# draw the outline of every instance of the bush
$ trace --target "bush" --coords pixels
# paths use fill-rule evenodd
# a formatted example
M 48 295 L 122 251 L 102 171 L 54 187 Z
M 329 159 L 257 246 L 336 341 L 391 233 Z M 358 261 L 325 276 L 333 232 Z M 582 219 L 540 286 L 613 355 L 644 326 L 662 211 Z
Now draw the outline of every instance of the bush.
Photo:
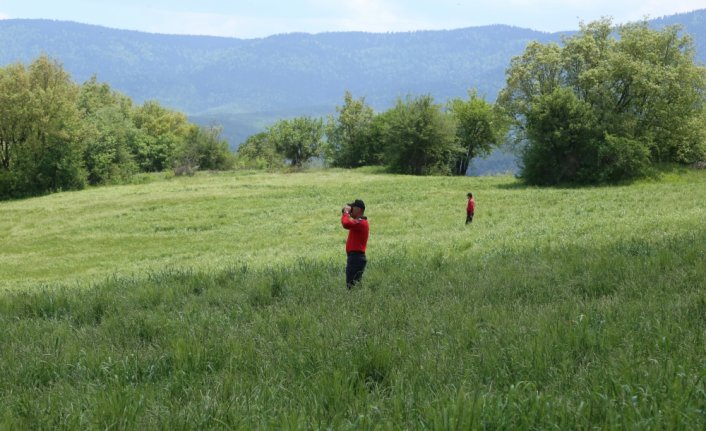
M 569 182 L 590 182 L 596 173 L 592 162 L 595 158 L 595 149 L 598 144 L 598 134 L 595 115 L 589 104 L 579 100 L 570 89 L 557 89 L 551 93 L 540 98 L 535 107 L 527 116 L 527 131 L 529 142 L 524 148 L 522 155 L 522 176 L 529 184 L 551 185 Z
M 598 149 L 600 167 L 596 173 L 596 177 L 599 181 L 606 182 L 614 182 L 634 179 L 647 175 L 651 165 L 650 160 L 650 154 L 647 146 L 638 141 L 627 138 L 609 135 L 606 135 L 605 140 Z
M 15 197 L 16 190 L 15 189 L 15 184 L 16 180 L 14 174 L 10 171 L 4 170 L 0 170 L 0 200 L 9 199 Z

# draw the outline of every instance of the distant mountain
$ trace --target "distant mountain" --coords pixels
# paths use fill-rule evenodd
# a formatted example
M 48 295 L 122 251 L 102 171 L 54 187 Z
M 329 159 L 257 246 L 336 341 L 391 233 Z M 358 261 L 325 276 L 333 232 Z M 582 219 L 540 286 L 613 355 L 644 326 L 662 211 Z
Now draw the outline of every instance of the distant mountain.
M 472 87 L 492 101 L 504 84 L 504 73 L 512 57 L 521 54 L 529 41 L 559 41 L 562 35 L 500 25 L 453 30 L 379 34 L 354 32 L 279 35 L 258 39 L 245 39 L 193 36 L 164 35 L 112 29 L 70 22 L 42 20 L 0 20 L 0 66 L 18 62 L 30 62 L 44 53 L 60 61 L 76 82 L 83 82 L 93 75 L 139 102 L 154 99 L 166 106 L 185 112 L 195 121 L 202 124 L 223 124 L 225 135 L 234 146 L 279 118 L 302 115 L 321 116 L 334 112 L 336 106 L 342 104 L 344 91 L 350 90 L 356 98 L 364 96 L 369 104 L 380 111 L 389 108 L 398 96 L 432 94 L 440 103 L 454 97 L 464 97 Z M 680 23 L 694 38 L 700 62 L 706 60 L 706 9 L 653 20 L 656 26 Z
M 430 31 L 382 34 L 358 33 L 289 34 L 249 40 L 211 37 L 162 35 L 112 29 L 69 22 L 38 20 L 0 20 L 0 65 L 21 61 L 27 63 L 44 53 L 59 60 L 76 81 L 82 82 L 94 75 L 140 102 L 153 98 L 167 106 L 181 110 L 206 123 L 215 122 L 234 127 L 249 125 L 251 130 L 257 130 L 277 118 L 300 115 L 325 115 L 342 103 L 344 92 L 349 89 L 356 97 L 365 96 L 368 103 L 381 110 L 390 106 L 399 95 L 431 93 L 440 101 L 466 94 L 469 89 L 475 88 L 492 99 L 503 85 L 504 71 L 511 57 L 520 53 L 530 40 L 555 41 L 560 36 L 504 26 L 480 27 L 449 31 Z M 241 138 L 249 135 L 235 132 Z

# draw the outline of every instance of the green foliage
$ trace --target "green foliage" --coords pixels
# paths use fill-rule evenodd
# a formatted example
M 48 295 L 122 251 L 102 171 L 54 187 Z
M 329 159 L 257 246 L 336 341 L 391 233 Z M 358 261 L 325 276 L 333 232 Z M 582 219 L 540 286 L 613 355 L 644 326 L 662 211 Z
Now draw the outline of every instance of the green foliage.
M 336 108 L 338 114 L 337 118 L 330 117 L 326 129 L 328 148 L 332 165 L 338 167 L 353 168 L 368 165 L 376 165 L 381 163 L 383 151 L 379 140 L 374 139 L 373 123 L 375 116 L 372 108 L 365 104 L 364 98 L 354 100 L 350 92 L 346 91 L 344 98 L 344 106 Z
M 392 172 L 417 175 L 440 174 L 450 174 L 453 162 L 461 151 L 455 141 L 455 129 L 453 119 L 442 111 L 441 106 L 434 103 L 433 97 L 429 95 L 415 97 L 409 96 L 405 99 L 398 99 L 396 105 L 385 118 L 386 122 L 384 133 L 385 162 Z
M 132 110 L 132 101 L 125 96 L 111 90 L 107 83 L 100 84 L 94 77 L 81 86 L 78 104 L 83 116 L 83 126 L 82 137 L 85 147 L 84 159 L 88 176 L 88 182 L 92 184 L 119 183 L 129 180 L 138 170 L 132 151 L 138 131 L 131 120 Z
M 324 131 L 323 120 L 309 117 L 297 117 L 290 120 L 280 120 L 268 128 L 268 138 L 273 144 L 276 150 L 287 159 L 289 160 L 292 166 L 299 167 L 308 162 L 313 158 L 322 156 Z
M 523 154 L 523 176 L 532 184 L 554 184 L 562 182 L 589 183 L 637 178 L 646 175 L 650 163 L 669 162 L 690 163 L 705 158 L 703 128 L 693 127 L 703 119 L 706 85 L 706 69 L 695 64 L 692 42 L 688 36 L 680 36 L 677 26 L 653 31 L 645 21 L 624 25 L 614 29 L 608 19 L 582 26 L 580 34 L 566 39 L 563 46 L 534 43 L 529 45 L 522 56 L 514 58 L 507 73 L 507 85 L 497 100 L 515 120 L 514 136 L 527 146 Z M 551 165 L 550 172 L 542 172 L 546 165 Z M 552 120 L 546 115 L 557 115 Z M 578 124 L 565 124 L 573 120 Z
M 598 141 L 601 137 L 595 116 L 589 104 L 578 99 L 570 89 L 556 88 L 553 92 L 540 96 L 526 116 L 526 133 L 531 144 L 524 147 L 522 176 L 530 183 L 548 185 L 566 182 L 590 182 L 596 168 Z
M 449 102 L 449 109 L 456 122 L 456 136 L 458 145 L 464 149 L 454 164 L 453 171 L 454 175 L 466 175 L 469 165 L 474 158 L 488 155 L 504 141 L 504 137 L 507 132 L 506 127 L 506 122 L 501 111 L 495 109 L 493 105 L 487 102 L 473 91 L 469 93 L 468 100 L 454 99 Z
M 177 166 L 187 166 L 194 169 L 211 170 L 227 170 L 233 168 L 235 159 L 234 156 L 230 151 L 227 142 L 221 138 L 221 128 L 217 127 L 206 128 L 193 125 L 189 128 L 187 136 L 181 147 L 177 149 L 175 157 Z
M 284 157 L 278 153 L 272 141 L 268 132 L 261 132 L 251 136 L 238 148 L 236 160 L 237 167 L 261 169 L 276 169 L 284 166 Z
M 121 183 L 127 181 L 138 171 L 138 167 L 134 160 L 134 156 L 130 150 L 138 131 L 125 113 L 114 107 L 106 107 L 100 109 L 84 122 L 83 138 L 85 143 L 85 152 L 84 156 L 89 184 Z
M 642 143 L 638 141 L 623 137 L 618 137 L 606 135 L 603 144 L 598 147 L 598 164 L 606 167 L 599 166 L 595 171 L 600 173 L 599 181 L 604 182 L 613 183 L 637 177 L 645 176 L 652 171 L 650 160 L 650 154 L 648 148 Z
M 190 127 L 184 114 L 168 110 L 155 101 L 148 101 L 134 111 L 133 120 L 138 133 L 134 143 L 133 150 L 136 156 L 136 160 L 142 171 L 151 172 L 157 172 L 167 169 L 175 163 L 175 155 L 177 148 L 183 147 Z
M 7 171 L 13 167 L 16 157 L 17 146 L 24 142 L 31 133 L 31 117 L 32 113 L 29 74 L 23 64 L 16 64 L 0 69 L 0 111 L 2 120 L 0 124 L 0 168 Z
M 11 172 L 15 189 L 0 191 L 0 195 L 15 196 L 38 194 L 65 189 L 80 189 L 86 184 L 82 156 L 82 149 L 78 140 L 80 133 L 79 113 L 76 104 L 78 88 L 59 64 L 42 55 L 25 69 L 22 65 L 11 68 L 7 74 L 3 74 L 3 100 L 16 102 L 5 107 L 9 117 L 2 122 L 7 124 L 2 128 L 5 157 L 2 168 Z
M 2 119 L 0 126 L 0 199 L 42 194 L 53 191 L 79 189 L 87 184 L 123 183 L 129 181 L 136 172 L 160 171 L 178 165 L 211 170 L 230 169 L 235 161 L 226 141 L 220 138 L 220 129 L 199 127 L 187 122 L 185 115 L 165 108 L 154 101 L 135 108 L 131 99 L 112 90 L 108 84 L 98 83 L 95 76 L 80 86 L 74 83 L 59 63 L 43 55 L 27 67 L 21 64 L 0 68 L 0 112 Z

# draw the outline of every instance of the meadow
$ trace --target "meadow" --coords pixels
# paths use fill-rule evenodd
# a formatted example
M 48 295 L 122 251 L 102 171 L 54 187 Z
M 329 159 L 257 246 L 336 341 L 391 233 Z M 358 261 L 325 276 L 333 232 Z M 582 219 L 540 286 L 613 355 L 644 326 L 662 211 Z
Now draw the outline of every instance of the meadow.
M 363 169 L 278 173 L 250 172 L 200 173 L 193 177 L 145 176 L 137 183 L 0 203 L 0 429 L 339 429 L 705 429 L 706 417 L 706 171 L 674 170 L 631 185 L 578 188 L 528 188 L 512 177 L 418 177 L 390 175 Z M 365 199 L 371 230 L 364 283 L 350 291 L 345 288 L 345 232 L 340 225 L 340 207 L 356 198 Z M 472 191 L 478 205 L 473 225 L 465 226 L 465 194 Z

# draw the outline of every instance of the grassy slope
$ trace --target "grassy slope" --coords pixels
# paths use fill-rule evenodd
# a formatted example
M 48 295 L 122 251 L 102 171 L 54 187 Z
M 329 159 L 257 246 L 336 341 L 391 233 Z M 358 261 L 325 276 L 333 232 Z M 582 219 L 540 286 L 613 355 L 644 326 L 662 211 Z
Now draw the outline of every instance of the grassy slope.
M 13 427 L 124 428 L 380 427 L 429 428 L 478 427 L 702 427 L 706 425 L 705 348 L 706 298 L 704 292 L 706 175 L 702 172 L 677 173 L 631 186 L 576 189 L 524 188 L 510 178 L 420 178 L 337 171 L 297 174 L 230 173 L 84 191 L 0 204 L 0 289 L 0 320 L 4 329 L 0 335 L 0 425 Z M 341 204 L 356 197 L 365 198 L 371 223 L 370 262 L 363 288 L 348 293 L 343 287 L 344 233 L 337 221 Z M 476 194 L 477 214 L 472 227 L 463 226 L 466 191 Z

